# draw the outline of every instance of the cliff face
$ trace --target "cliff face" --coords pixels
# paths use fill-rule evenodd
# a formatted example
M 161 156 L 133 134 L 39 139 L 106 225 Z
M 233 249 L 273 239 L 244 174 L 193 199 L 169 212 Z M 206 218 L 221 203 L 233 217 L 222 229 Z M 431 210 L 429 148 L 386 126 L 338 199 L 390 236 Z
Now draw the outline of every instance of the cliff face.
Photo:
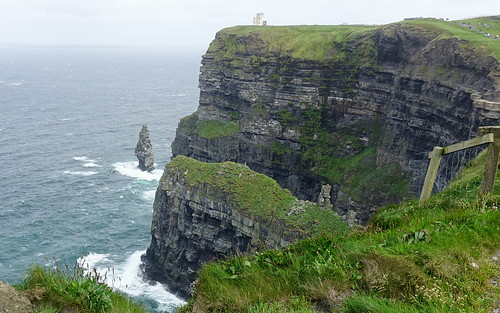
M 419 192 L 427 164 L 426 153 L 436 145 L 446 145 L 473 137 L 480 125 L 496 125 L 500 118 L 498 60 L 473 44 L 419 23 L 400 23 L 376 28 L 351 27 L 327 29 L 323 27 L 236 27 L 220 31 L 203 57 L 200 79 L 200 103 L 197 111 L 180 122 L 173 148 L 173 155 L 186 155 L 205 162 L 232 161 L 245 164 L 254 170 L 272 177 L 299 198 L 316 201 L 323 184 L 330 184 L 334 209 L 345 218 L 349 217 L 364 224 L 378 207 Z M 442 174 L 441 181 L 449 179 Z
M 328 229 L 329 233 L 343 229 L 340 222 L 331 210 L 321 209 L 315 204 L 298 201 L 290 192 L 279 187 L 277 183 L 264 175 L 253 172 L 247 166 L 230 162 L 218 164 L 208 164 L 180 156 L 171 161 L 167 166 L 156 193 L 153 210 L 152 232 L 152 240 L 144 258 L 144 268 L 147 276 L 167 284 L 172 292 L 186 299 L 189 294 L 189 286 L 195 279 L 196 272 L 201 265 L 213 259 L 236 253 L 244 253 L 260 247 L 278 248 L 283 247 L 298 239 Z

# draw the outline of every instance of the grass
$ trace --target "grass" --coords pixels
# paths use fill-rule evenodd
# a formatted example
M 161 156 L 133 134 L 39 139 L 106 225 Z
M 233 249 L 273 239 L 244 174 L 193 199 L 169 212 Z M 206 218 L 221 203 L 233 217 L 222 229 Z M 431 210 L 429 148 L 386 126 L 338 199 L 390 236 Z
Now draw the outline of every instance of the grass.
M 345 43 L 353 39 L 363 37 L 362 43 L 357 49 L 373 49 L 372 45 L 366 43 L 370 41 L 369 36 L 373 31 L 386 26 L 344 25 L 320 25 L 304 26 L 237 26 L 221 30 L 210 46 L 208 52 L 215 53 L 220 57 L 227 58 L 232 58 L 238 53 L 254 54 L 251 61 L 257 64 L 265 56 L 259 56 L 258 51 L 283 56 L 288 56 L 296 59 L 322 61 L 334 59 L 343 53 L 342 48 Z M 488 28 L 483 26 L 477 28 L 494 35 L 500 33 L 500 18 L 496 16 L 475 19 L 455 21 L 444 21 L 436 19 L 418 19 L 399 22 L 404 25 L 410 25 L 414 27 L 421 27 L 434 31 L 439 38 L 454 37 L 471 42 L 475 47 L 487 47 L 490 52 L 496 59 L 500 61 L 500 46 L 499 42 L 458 24 L 459 22 L 470 23 L 477 26 L 488 24 Z M 360 55 L 365 55 L 370 51 L 365 51 Z
M 319 234 L 333 229 L 337 232 L 347 231 L 346 227 L 332 211 L 322 210 L 315 203 L 301 202 L 286 189 L 281 188 L 276 181 L 262 174 L 257 173 L 251 170 L 245 165 L 232 162 L 216 163 L 205 163 L 183 156 L 177 156 L 167 166 L 167 173 L 181 173 L 189 186 L 196 186 L 205 191 L 204 196 L 210 199 L 220 201 L 221 198 L 226 199 L 228 203 L 232 204 L 234 210 L 238 210 L 248 217 L 252 217 L 260 221 L 282 224 L 289 233 L 301 236 Z M 292 211 L 296 213 L 289 214 Z
M 415 200 L 383 208 L 374 216 L 366 228 L 331 236 L 327 235 L 301 241 L 284 249 L 262 251 L 252 255 L 241 255 L 205 265 L 200 271 L 193 296 L 181 312 L 425 312 L 491 312 L 499 306 L 500 292 L 498 285 L 499 263 L 491 257 L 500 253 L 500 210 L 500 185 L 497 181 L 493 194 L 478 196 L 477 190 L 480 183 L 484 156 L 481 156 L 464 169 L 447 189 L 421 205 Z
M 240 127 L 238 123 L 233 121 L 211 120 L 202 120 L 204 121 L 199 121 L 196 125 L 195 131 L 199 136 L 204 138 L 211 139 L 229 136 L 236 133 L 240 131 Z
M 69 268 L 62 270 L 57 266 L 53 269 L 45 268 L 38 265 L 34 265 L 28 271 L 26 276 L 17 288 L 26 291 L 34 304 L 35 304 L 37 313 L 52 313 L 65 312 L 69 310 L 76 313 L 146 313 L 147 311 L 139 305 L 133 302 L 123 294 L 114 291 L 103 282 L 104 278 L 96 272 L 85 273 L 80 267 Z
M 331 50 L 335 44 L 339 44 L 345 42 L 347 38 L 358 35 L 375 28 L 372 26 L 268 26 L 264 27 L 254 26 L 236 26 L 229 28 L 223 29 L 212 43 L 209 48 L 208 52 L 220 52 L 222 57 L 231 57 L 238 52 L 248 52 L 254 50 L 259 47 L 259 44 L 266 46 L 266 52 L 276 53 L 283 56 L 287 55 L 297 59 L 314 60 L 322 60 L 336 54 Z M 240 40 L 236 41 L 236 37 L 257 37 L 261 40 L 252 40 L 247 42 Z
M 478 27 L 478 29 L 493 35 L 497 34 L 500 35 L 500 16 L 493 16 L 489 17 L 485 17 L 477 19 L 450 21 L 444 21 L 436 19 L 421 19 L 406 21 L 401 22 L 403 23 L 411 25 L 427 27 L 440 32 L 440 38 L 455 37 L 461 40 L 465 40 L 471 43 L 473 47 L 481 49 L 485 47 L 491 55 L 500 61 L 500 41 L 489 38 L 480 33 L 460 25 L 459 23 L 469 23 L 472 25 L 480 25 L 489 24 L 489 27 Z

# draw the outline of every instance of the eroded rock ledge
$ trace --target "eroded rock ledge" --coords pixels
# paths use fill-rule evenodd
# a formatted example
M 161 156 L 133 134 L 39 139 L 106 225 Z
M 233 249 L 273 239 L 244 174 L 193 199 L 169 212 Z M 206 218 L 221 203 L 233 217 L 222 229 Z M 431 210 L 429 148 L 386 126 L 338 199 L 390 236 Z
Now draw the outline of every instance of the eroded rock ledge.
M 262 247 L 275 248 L 283 247 L 300 238 L 326 232 L 342 231 L 346 227 L 332 210 L 321 209 L 317 204 L 298 200 L 287 190 L 281 188 L 274 180 L 250 170 L 247 166 L 230 162 L 209 164 L 182 156 L 177 156 L 166 167 L 155 196 L 152 226 L 151 230 L 152 238 L 150 246 L 143 258 L 146 274 L 153 279 L 167 284 L 171 291 L 184 298 L 189 295 L 189 286 L 195 279 L 196 272 L 202 264 L 216 258 L 237 253 L 246 253 Z

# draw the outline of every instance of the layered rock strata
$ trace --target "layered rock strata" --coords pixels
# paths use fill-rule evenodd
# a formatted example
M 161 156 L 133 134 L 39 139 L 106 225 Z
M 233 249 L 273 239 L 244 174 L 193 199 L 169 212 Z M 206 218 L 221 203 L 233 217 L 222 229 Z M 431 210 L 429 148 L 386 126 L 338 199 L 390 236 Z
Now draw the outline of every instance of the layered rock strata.
M 421 23 L 396 23 L 374 28 L 353 28 L 351 32 L 335 27 L 328 32 L 321 27 L 230 28 L 220 31 L 203 57 L 200 78 L 200 101 L 198 111 L 180 121 L 173 147 L 173 155 L 186 155 L 205 162 L 231 161 L 246 164 L 252 169 L 273 178 L 299 198 L 315 201 L 320 194 L 322 185 L 331 184 L 330 195 L 335 212 L 356 223 L 366 223 L 379 206 L 418 194 L 427 165 L 427 153 L 436 145 L 444 146 L 473 137 L 480 125 L 497 125 L 500 118 L 498 60 L 479 47 Z M 324 41 L 309 39 L 291 48 L 290 43 L 301 38 L 308 31 L 313 39 L 319 33 Z M 305 50 L 317 51 L 317 46 L 324 47 L 319 55 L 308 55 Z M 442 172 L 438 180 L 443 187 L 449 178 Z
M 135 150 L 135 154 L 138 159 L 139 163 L 138 167 L 143 171 L 148 171 L 150 172 L 154 170 L 154 153 L 149 135 L 149 130 L 147 129 L 147 125 L 143 125 L 139 134 L 139 139 L 136 146 Z
M 332 211 L 321 209 L 316 204 L 298 201 L 288 190 L 282 189 L 274 180 L 250 170 L 247 166 L 230 162 L 215 164 L 207 164 L 179 155 L 167 165 L 155 196 L 151 233 L 152 237 L 151 244 L 143 258 L 145 271 L 147 276 L 166 284 L 172 292 L 185 299 L 189 294 L 189 285 L 195 280 L 197 271 L 202 264 L 216 258 L 237 253 L 246 253 L 258 248 L 281 248 L 296 240 L 327 230 L 331 232 L 342 230 L 342 224 Z

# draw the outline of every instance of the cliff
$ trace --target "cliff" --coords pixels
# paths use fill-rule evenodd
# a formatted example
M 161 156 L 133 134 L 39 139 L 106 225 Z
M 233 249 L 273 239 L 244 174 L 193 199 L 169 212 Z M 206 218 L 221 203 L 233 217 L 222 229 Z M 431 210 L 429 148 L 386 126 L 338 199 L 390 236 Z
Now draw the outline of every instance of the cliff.
M 343 26 L 233 27 L 220 31 L 203 57 L 200 78 L 200 101 L 198 111 L 180 121 L 172 148 L 174 156 L 184 155 L 206 162 L 231 161 L 248 165 L 252 170 L 270 176 L 300 199 L 316 201 L 323 185 L 332 185 L 330 194 L 335 210 L 346 219 L 350 217 L 358 223 L 366 223 L 379 206 L 416 195 L 421 187 L 427 164 L 426 153 L 436 145 L 446 145 L 473 137 L 480 125 L 497 125 L 500 118 L 499 92 L 498 42 L 454 23 L 434 20 L 415 20 L 377 27 Z M 443 188 L 452 175 L 442 172 L 438 181 Z M 465 159 L 455 162 L 454 172 Z
M 230 162 L 208 164 L 178 155 L 166 167 L 155 196 L 151 233 L 152 240 L 144 258 L 146 274 L 153 279 L 166 283 L 171 291 L 184 298 L 189 295 L 189 286 L 195 280 L 197 271 L 203 263 L 228 255 L 250 252 L 258 248 L 281 248 L 301 238 L 319 234 L 345 231 L 346 227 L 332 211 L 319 208 L 316 204 L 298 200 L 287 190 L 282 189 L 274 180 L 250 170 L 247 166 Z

